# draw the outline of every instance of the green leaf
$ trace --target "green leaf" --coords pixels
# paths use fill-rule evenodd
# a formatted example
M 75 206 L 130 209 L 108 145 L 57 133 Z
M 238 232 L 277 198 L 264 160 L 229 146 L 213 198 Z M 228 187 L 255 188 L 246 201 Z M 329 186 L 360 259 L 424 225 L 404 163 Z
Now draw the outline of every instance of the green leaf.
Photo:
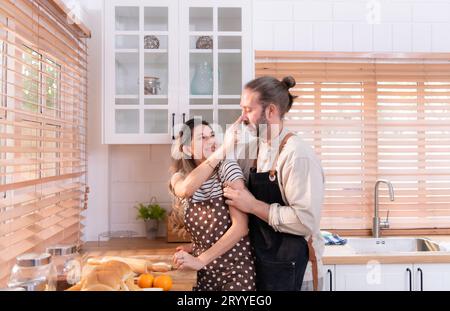
M 149 204 L 147 205 L 143 203 L 140 203 L 135 206 L 138 212 L 137 215 L 137 219 L 147 220 L 151 219 L 156 220 L 162 220 L 164 219 L 166 214 L 166 210 L 162 208 L 159 204 Z

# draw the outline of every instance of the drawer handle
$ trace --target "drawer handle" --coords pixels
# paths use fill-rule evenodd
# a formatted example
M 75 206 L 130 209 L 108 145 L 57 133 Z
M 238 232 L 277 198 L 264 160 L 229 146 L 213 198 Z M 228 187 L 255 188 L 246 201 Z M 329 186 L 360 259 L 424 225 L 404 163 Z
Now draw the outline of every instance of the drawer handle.
M 175 113 L 172 113 L 172 140 L 175 140 L 174 130 L 175 122 Z
M 329 275 L 329 291 L 332 291 L 333 289 L 333 277 L 331 269 L 328 269 L 327 272 Z
M 406 271 L 408 272 L 409 280 L 409 291 L 412 291 L 412 272 L 410 268 L 407 268 Z
M 420 274 L 420 291 L 423 291 L 423 270 L 420 268 L 417 269 L 417 270 Z

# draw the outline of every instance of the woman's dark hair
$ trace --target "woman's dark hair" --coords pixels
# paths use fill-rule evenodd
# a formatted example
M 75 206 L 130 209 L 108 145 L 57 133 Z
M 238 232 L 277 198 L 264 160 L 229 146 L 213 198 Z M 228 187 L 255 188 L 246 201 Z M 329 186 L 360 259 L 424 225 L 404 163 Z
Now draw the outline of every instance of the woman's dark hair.
M 176 140 L 172 147 L 172 163 L 169 170 L 171 174 L 180 173 L 185 176 L 195 169 L 197 165 L 192 157 L 185 154 L 183 150 L 183 146 L 189 145 L 191 143 L 193 135 L 193 131 L 196 126 L 201 124 L 207 126 L 212 127 L 209 123 L 199 118 L 192 118 L 184 123 L 176 138 Z M 174 194 L 174 190 L 169 181 L 169 191 Z
M 192 157 L 187 157 L 183 150 L 183 146 L 189 145 L 192 141 L 193 131 L 196 126 L 201 124 L 207 126 L 212 127 L 209 123 L 199 118 L 192 118 L 185 122 L 182 127 L 177 136 L 174 144 L 172 147 L 172 164 L 170 170 L 172 174 L 176 172 L 181 172 L 187 175 L 191 171 L 196 167 L 196 163 Z
M 291 76 L 284 77 L 281 81 L 273 77 L 269 76 L 264 76 L 255 79 L 249 82 L 245 85 L 245 89 L 258 93 L 258 99 L 264 109 L 271 103 L 277 106 L 280 112 L 280 116 L 282 117 L 289 111 L 292 106 L 294 99 L 298 96 L 293 96 L 288 90 L 293 87 L 297 84 L 296 83 L 295 79 Z
M 184 145 L 190 144 L 192 139 L 193 131 L 196 126 L 201 124 L 210 127 L 212 126 L 206 121 L 200 118 L 191 118 L 183 124 L 182 128 L 179 132 L 180 144 L 180 148 Z

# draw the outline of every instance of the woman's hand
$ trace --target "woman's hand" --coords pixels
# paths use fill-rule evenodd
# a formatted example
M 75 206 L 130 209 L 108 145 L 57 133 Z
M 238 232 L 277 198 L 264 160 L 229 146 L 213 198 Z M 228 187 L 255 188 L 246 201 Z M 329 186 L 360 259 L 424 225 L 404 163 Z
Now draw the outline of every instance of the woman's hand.
M 173 263 L 176 268 L 180 270 L 187 269 L 191 269 L 197 271 L 203 268 L 206 265 L 197 257 L 195 257 L 188 253 L 184 251 L 180 250 L 180 251 L 176 252 L 173 257 Z
M 223 144 L 219 148 L 225 153 L 225 157 L 226 156 L 231 153 L 234 153 L 236 145 L 237 145 L 239 137 L 239 128 L 241 125 L 242 121 L 242 117 L 239 117 L 226 131 L 224 134 Z
M 193 244 L 191 243 L 186 245 L 181 245 L 177 247 L 176 248 L 177 253 L 179 251 L 184 251 L 191 254 L 193 250 Z

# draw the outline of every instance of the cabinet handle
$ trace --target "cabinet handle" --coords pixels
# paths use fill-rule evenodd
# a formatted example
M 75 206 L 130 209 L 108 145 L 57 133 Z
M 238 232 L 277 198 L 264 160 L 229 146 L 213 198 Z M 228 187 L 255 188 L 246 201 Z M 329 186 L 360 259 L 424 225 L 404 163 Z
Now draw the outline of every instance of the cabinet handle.
M 329 275 L 329 291 L 332 291 L 333 289 L 333 277 L 332 272 L 329 268 L 327 271 L 327 272 Z
M 174 130 L 175 122 L 175 113 L 172 113 L 172 140 L 175 140 Z
M 420 291 L 423 291 L 423 270 L 420 268 L 417 269 L 417 270 L 420 274 Z
M 410 268 L 407 268 L 406 271 L 408 272 L 409 280 L 409 291 L 412 291 L 412 272 Z
M 183 113 L 182 115 L 183 123 L 187 122 L 186 121 L 185 119 L 186 113 Z

